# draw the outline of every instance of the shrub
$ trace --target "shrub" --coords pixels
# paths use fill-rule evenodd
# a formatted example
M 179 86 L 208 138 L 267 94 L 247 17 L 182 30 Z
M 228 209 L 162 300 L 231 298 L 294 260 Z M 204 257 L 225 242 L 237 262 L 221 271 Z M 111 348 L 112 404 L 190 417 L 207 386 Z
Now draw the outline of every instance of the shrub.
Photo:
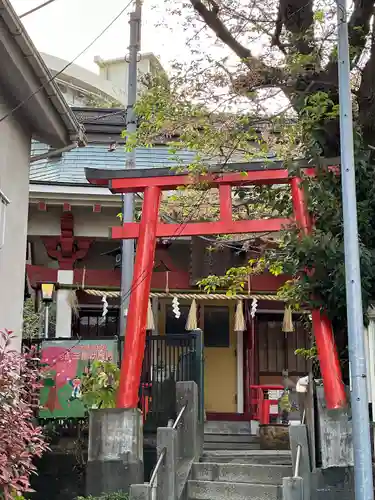
M 36 397 L 41 386 L 40 379 L 39 361 L 35 357 L 35 350 L 29 350 L 21 354 L 11 349 L 11 343 L 14 338 L 11 331 L 3 329 L 0 333 L 0 496 L 6 500 L 21 498 L 23 493 L 32 491 L 30 487 L 30 474 L 36 472 L 36 468 L 33 463 L 33 459 L 41 456 L 48 447 L 44 439 L 41 427 L 36 426 L 33 421 L 34 413 L 37 407 L 37 401 Z
M 81 390 L 82 394 L 82 400 L 85 406 L 89 409 L 95 409 L 116 408 L 116 394 L 119 384 L 120 371 L 117 365 L 110 362 L 98 361 L 94 361 L 88 373 L 83 377 Z

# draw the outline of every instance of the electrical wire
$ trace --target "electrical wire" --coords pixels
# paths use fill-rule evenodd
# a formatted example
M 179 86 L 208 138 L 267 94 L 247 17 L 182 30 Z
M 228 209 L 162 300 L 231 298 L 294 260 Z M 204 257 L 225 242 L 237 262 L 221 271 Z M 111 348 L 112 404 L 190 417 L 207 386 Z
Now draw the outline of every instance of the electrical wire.
M 47 1 L 28 11 L 27 11 L 19 16 L 20 19 L 25 17 L 37 11 L 50 4 L 54 2 L 56 0 L 47 0 Z
M 19 109 L 23 106 L 29 101 L 40 91 L 48 84 L 57 78 L 61 74 L 70 66 L 92 46 L 97 40 L 101 38 L 106 31 L 115 23 L 130 6 L 133 2 L 133 0 L 130 0 L 128 4 L 123 8 L 121 10 L 101 32 L 81 51 L 68 63 L 59 71 L 50 78 L 25 99 L 22 101 L 10 111 L 4 115 L 0 119 L 0 123 L 11 116 Z
M 179 237 L 184 229 L 194 216 L 200 209 L 200 207 L 204 200 L 207 194 L 207 191 L 203 191 L 202 195 L 197 203 L 193 207 L 188 216 L 184 221 L 178 224 L 178 226 L 170 239 L 173 245 L 174 240 Z M 151 274 L 152 274 L 153 270 L 146 272 L 146 269 L 143 269 L 136 281 L 121 299 L 122 304 L 140 284 Z
M 191 221 L 195 214 L 199 209 L 207 193 L 205 190 L 197 204 L 195 204 L 188 217 L 188 218 L 179 224 L 171 238 L 173 241 L 180 235 L 187 224 Z M 135 282 L 121 299 L 121 303 L 123 303 L 137 287 L 141 285 L 144 280 L 151 274 L 152 274 L 153 270 L 146 273 L 145 268 Z M 53 368 L 57 363 L 71 352 L 75 348 L 80 345 L 81 341 L 83 340 L 82 337 L 78 337 L 73 345 L 65 350 L 54 360 L 53 360 L 52 364 L 48 364 L 49 369 Z M 54 341 L 54 339 L 46 339 L 46 341 Z

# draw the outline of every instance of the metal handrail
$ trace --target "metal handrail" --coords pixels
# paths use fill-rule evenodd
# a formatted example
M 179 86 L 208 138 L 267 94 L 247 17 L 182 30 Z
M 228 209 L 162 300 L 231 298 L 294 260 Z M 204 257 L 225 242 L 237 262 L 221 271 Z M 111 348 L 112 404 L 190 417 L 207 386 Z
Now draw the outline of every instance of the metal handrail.
M 299 473 L 299 469 L 301 456 L 301 452 L 302 448 L 301 444 L 297 444 L 296 460 L 294 472 L 294 478 L 298 477 Z M 305 420 L 305 410 L 304 410 L 301 422 L 301 424 L 304 424 Z
M 174 429 L 176 429 L 187 407 L 187 405 L 184 405 L 181 409 L 172 427 Z
M 166 452 L 166 448 L 164 447 L 161 452 L 151 476 L 149 483 L 151 486 L 154 483 L 157 476 L 158 471 L 164 459 Z M 184 405 L 181 409 L 176 419 L 173 424 L 172 429 L 176 429 L 181 420 L 184 413 L 188 405 Z

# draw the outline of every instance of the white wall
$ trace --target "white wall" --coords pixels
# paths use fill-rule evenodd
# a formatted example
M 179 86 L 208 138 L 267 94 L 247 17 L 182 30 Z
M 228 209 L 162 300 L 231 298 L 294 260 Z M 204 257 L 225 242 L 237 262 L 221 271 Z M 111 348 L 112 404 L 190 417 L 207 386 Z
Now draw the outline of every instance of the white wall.
M 0 188 L 10 201 L 6 209 L 5 233 L 4 244 L 0 251 L 0 329 L 6 328 L 14 331 L 18 338 L 16 347 L 20 347 L 25 279 L 26 245 L 29 183 L 29 161 L 31 142 L 31 135 L 11 116 L 0 123 Z M 9 108 L 5 104 L 0 94 L 0 116 L 8 112 Z
M 97 74 L 75 64 L 71 64 L 68 68 L 65 69 L 68 62 L 59 58 L 49 54 L 41 53 L 41 55 L 52 74 L 59 73 L 59 81 L 65 81 L 68 85 L 71 84 L 82 89 L 95 94 L 102 94 L 108 99 L 114 99 L 126 105 L 126 95 L 122 85 L 118 88 L 106 81 Z M 78 100 L 74 98 L 72 102 L 72 95 L 68 95 L 69 103 L 76 106 L 80 105 Z M 65 70 L 60 74 L 63 69 Z
M 75 236 L 93 237 L 100 238 L 109 238 L 109 228 L 121 224 L 117 215 L 122 209 L 114 207 L 103 207 L 102 213 L 94 213 L 91 207 L 72 207 L 72 211 L 74 219 L 74 232 Z M 60 221 L 62 210 L 62 206 L 47 206 L 47 212 L 39 211 L 35 205 L 31 205 L 29 211 L 29 221 L 28 232 L 29 236 L 55 236 L 60 235 L 61 231 L 60 226 Z
M 128 77 L 128 63 L 124 60 L 122 61 L 117 61 L 104 66 L 105 67 L 100 67 L 100 76 L 105 79 L 111 82 L 115 86 L 124 89 L 127 93 Z M 138 67 L 138 73 L 139 77 L 150 72 L 150 61 L 146 58 L 139 60 Z

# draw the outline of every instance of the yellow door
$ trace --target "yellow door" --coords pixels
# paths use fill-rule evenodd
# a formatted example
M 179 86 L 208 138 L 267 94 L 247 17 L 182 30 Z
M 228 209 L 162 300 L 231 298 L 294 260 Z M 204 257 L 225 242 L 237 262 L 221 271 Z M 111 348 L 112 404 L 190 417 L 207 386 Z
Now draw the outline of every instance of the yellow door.
M 236 336 L 233 330 L 234 324 L 234 304 L 230 301 L 201 301 L 201 307 L 200 322 L 204 337 L 204 356 L 205 362 L 204 367 L 205 385 L 204 389 L 205 407 L 205 412 L 233 413 L 237 411 L 236 401 L 237 383 L 236 354 Z

